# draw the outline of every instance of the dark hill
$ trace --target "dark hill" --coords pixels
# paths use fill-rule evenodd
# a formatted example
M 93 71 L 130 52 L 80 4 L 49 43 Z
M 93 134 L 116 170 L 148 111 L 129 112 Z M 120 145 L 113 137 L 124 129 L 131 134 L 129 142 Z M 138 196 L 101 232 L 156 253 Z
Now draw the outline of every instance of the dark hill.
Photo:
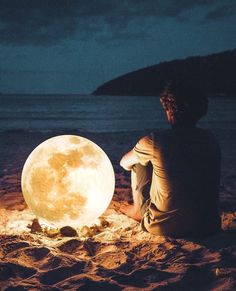
M 186 58 L 186 59 L 164 62 L 126 74 L 105 83 L 97 88 L 93 93 L 99 95 L 159 95 L 166 83 L 171 80 L 175 80 L 177 82 L 185 82 L 196 85 L 204 90 L 209 95 L 217 95 L 236 96 L 236 49 L 206 56 L 199 56 Z

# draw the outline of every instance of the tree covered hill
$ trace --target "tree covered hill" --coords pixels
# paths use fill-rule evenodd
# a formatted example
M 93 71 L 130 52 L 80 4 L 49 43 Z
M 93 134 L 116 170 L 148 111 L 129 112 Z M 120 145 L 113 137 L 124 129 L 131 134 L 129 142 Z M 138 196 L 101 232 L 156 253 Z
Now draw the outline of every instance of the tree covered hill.
M 93 93 L 97 95 L 159 95 L 165 85 L 170 81 L 180 82 L 185 82 L 191 85 L 196 86 L 204 90 L 209 95 L 236 96 L 236 49 L 232 50 L 205 56 L 197 56 L 179 60 L 164 62 L 126 74 L 105 83 L 97 88 Z

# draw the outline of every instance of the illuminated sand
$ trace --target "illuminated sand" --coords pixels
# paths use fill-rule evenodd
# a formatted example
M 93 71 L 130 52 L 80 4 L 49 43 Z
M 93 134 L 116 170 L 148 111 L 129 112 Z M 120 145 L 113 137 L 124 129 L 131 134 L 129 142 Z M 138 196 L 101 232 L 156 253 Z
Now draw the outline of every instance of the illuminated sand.
M 71 135 L 63 135 L 48 139 L 35 148 L 28 158 L 23 168 L 21 184 L 24 197 L 27 204 L 37 217 L 43 221 L 53 226 L 59 226 L 70 225 L 76 227 L 86 225 L 91 225 L 106 209 L 111 201 L 114 190 L 115 181 L 113 168 L 110 161 L 107 156 L 99 146 L 89 140 L 82 137 Z
M 87 137 L 94 140 L 103 147 L 112 159 L 116 175 L 116 186 L 115 193 L 108 209 L 101 217 L 109 224 L 105 226 L 100 225 L 96 231 L 82 236 L 78 230 L 79 236 L 71 238 L 58 236 L 51 238 L 42 233 L 32 234 L 27 226 L 35 217 L 26 206 L 20 190 L 20 175 L 23 164 L 30 151 L 43 140 L 49 137 L 41 133 L 22 133 L 5 136 L 9 144 L 14 143 L 13 148 L 8 147 L 2 157 L 6 158 L 7 163 L 6 170 L 0 179 L 0 280 L 0 290 L 137 290 L 189 290 L 190 286 L 194 290 L 235 290 L 236 282 L 236 259 L 235 252 L 236 230 L 236 204 L 235 195 L 236 183 L 235 179 L 236 153 L 235 148 L 228 145 L 236 143 L 236 135 L 226 135 L 222 130 L 223 150 L 223 165 L 221 194 L 221 215 L 224 231 L 214 236 L 200 239 L 176 239 L 154 236 L 142 231 L 139 224 L 135 221 L 124 216 L 118 211 L 121 205 L 130 201 L 131 195 L 129 173 L 121 169 L 118 164 L 119 158 L 129 145 L 143 133 L 133 133 L 97 134 L 93 133 Z

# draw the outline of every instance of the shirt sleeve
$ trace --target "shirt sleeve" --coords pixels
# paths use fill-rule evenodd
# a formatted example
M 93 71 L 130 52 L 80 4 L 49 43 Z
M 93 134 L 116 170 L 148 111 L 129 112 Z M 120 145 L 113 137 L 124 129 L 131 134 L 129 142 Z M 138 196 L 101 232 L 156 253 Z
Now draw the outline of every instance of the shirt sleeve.
M 135 146 L 133 150 L 134 150 L 134 152 L 138 158 L 140 164 L 146 166 L 153 156 L 153 140 L 152 136 L 146 136 L 142 138 L 141 138 Z

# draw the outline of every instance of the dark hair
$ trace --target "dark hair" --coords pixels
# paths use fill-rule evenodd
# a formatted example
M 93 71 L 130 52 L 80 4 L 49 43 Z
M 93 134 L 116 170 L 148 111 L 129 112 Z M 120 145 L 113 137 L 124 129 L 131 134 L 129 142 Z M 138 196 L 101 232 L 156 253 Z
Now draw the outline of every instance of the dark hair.
M 208 107 L 208 101 L 205 93 L 201 89 L 196 87 L 192 85 L 170 82 L 165 88 L 162 93 L 160 97 L 160 101 L 164 109 L 169 111 L 174 125 L 195 125 L 199 119 L 207 113 Z

